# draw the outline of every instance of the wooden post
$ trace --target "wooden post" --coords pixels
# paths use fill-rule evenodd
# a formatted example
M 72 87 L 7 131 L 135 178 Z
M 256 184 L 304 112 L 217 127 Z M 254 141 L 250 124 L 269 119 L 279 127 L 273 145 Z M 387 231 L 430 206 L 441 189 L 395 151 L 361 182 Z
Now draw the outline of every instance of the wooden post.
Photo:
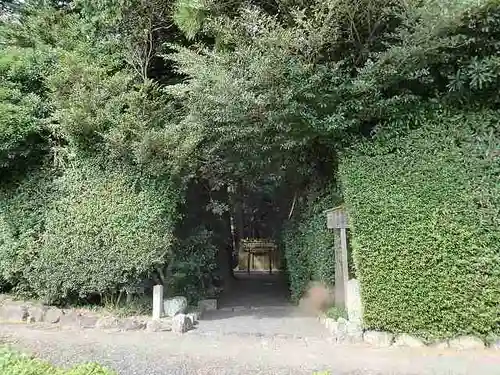
M 346 308 L 346 290 L 349 278 L 348 271 L 347 237 L 348 220 L 345 212 L 342 207 L 327 211 L 327 227 L 330 229 L 335 229 L 335 306 L 344 309 Z
M 335 252 L 336 259 L 335 282 L 335 305 L 340 308 L 345 309 L 346 307 L 346 289 L 348 281 L 348 269 L 347 246 L 347 237 L 345 228 L 340 228 L 342 229 L 336 231 L 336 235 L 340 239 L 336 241 L 338 245 Z
M 162 317 L 163 311 L 163 306 L 164 302 L 163 301 L 164 287 L 161 285 L 155 285 L 153 288 L 153 319 L 159 319 Z

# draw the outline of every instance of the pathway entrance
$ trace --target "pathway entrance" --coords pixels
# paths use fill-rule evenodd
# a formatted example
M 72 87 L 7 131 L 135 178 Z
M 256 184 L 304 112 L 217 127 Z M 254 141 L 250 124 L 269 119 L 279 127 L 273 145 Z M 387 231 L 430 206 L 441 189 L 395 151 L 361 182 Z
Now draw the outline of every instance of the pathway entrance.
M 272 337 L 277 336 L 303 338 L 312 337 L 320 338 L 327 337 L 326 329 L 319 322 L 317 317 L 302 311 L 296 306 L 289 302 L 289 294 L 285 280 L 281 273 L 253 272 L 248 274 L 244 271 L 235 272 L 236 281 L 229 290 L 224 292 L 219 301 L 219 310 L 205 313 L 197 328 L 196 333 L 203 334 L 223 334 L 252 335 L 264 337 Z
M 289 293 L 284 276 L 279 272 L 270 274 L 266 271 L 252 271 L 248 273 L 245 271 L 235 271 L 235 280 L 230 288 L 223 293 L 219 301 L 221 308 L 228 310 L 232 308 L 236 309 L 245 307 L 250 308 L 277 307 L 290 306 L 289 301 Z

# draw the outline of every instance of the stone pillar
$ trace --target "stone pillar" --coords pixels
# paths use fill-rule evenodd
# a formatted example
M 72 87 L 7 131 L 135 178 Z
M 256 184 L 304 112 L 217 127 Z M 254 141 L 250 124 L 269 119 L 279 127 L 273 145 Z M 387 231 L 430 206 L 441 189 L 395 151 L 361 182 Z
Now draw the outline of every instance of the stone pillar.
M 362 318 L 363 314 L 361 298 L 360 293 L 360 285 L 359 281 L 355 279 L 348 280 L 346 291 L 346 304 L 349 322 L 350 321 L 356 322 L 362 324 L 363 322 Z
M 161 285 L 155 285 L 153 288 L 153 319 L 159 319 L 162 317 L 163 313 L 163 307 L 164 303 L 163 301 L 164 291 L 164 287 Z

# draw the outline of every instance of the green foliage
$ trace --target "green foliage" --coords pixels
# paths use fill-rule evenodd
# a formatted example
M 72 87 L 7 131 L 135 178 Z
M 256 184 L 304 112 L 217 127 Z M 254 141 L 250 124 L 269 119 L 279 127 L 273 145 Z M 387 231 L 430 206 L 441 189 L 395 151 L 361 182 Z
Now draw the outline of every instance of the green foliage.
M 177 52 L 166 57 L 175 62 L 178 72 L 188 77 L 187 82 L 168 88 L 168 92 L 184 104 L 186 113 L 179 125 L 179 132 L 185 136 L 179 141 L 192 149 L 192 154 L 199 156 L 201 167 L 210 166 L 210 178 L 250 179 L 280 173 L 288 168 L 296 174 L 310 175 L 308 152 L 321 153 L 336 140 L 331 136 L 350 125 L 344 113 L 353 113 L 359 108 L 342 104 L 347 94 L 343 81 L 349 80 L 350 67 L 345 69 L 338 54 L 348 55 L 350 48 L 343 49 L 341 53 L 330 48 L 340 48 L 335 42 L 339 39 L 345 14 L 322 2 L 315 2 L 309 11 L 310 16 L 300 13 L 295 14 L 290 26 L 281 24 L 276 18 L 255 7 L 243 7 L 235 19 L 221 16 L 211 21 L 206 29 L 218 40 L 217 46 L 192 49 L 176 46 Z M 335 112 L 336 105 L 342 107 Z
M 173 240 L 172 235 L 176 219 L 175 214 L 179 195 L 169 181 L 151 181 L 137 177 L 129 170 L 122 168 L 104 169 L 96 165 L 81 162 L 66 169 L 62 175 L 50 181 L 51 195 L 41 191 L 39 181 L 29 180 L 13 191 L 9 191 L 11 199 L 1 200 L 5 208 L 2 212 L 1 267 L 6 280 L 17 286 L 18 290 L 30 293 L 51 302 L 58 302 L 70 296 L 85 297 L 95 293 L 111 295 L 120 291 L 124 287 L 136 282 L 163 263 Z
M 212 233 L 200 228 L 195 228 L 192 233 L 182 240 L 175 246 L 169 266 L 171 275 L 166 281 L 167 286 L 166 290 L 174 295 L 182 295 L 188 298 L 189 303 L 194 303 L 203 297 L 203 293 L 211 286 L 211 277 L 217 266 L 216 258 L 217 254 L 217 249 L 213 243 Z
M 464 123 L 479 122 L 462 113 L 499 108 L 499 52 L 500 8 L 498 0 L 423 1 L 391 0 L 151 0 L 78 0 L 67 2 L 28 0 L 2 2 L 0 32 L 0 271 L 3 285 L 51 299 L 94 293 L 114 294 L 157 267 L 165 283 L 196 300 L 214 269 L 216 254 L 229 247 L 230 215 L 236 227 L 269 229 L 271 225 L 254 225 L 261 217 L 273 222 L 272 235 L 289 212 L 294 193 L 313 196 L 308 202 L 300 199 L 284 234 L 286 260 L 294 299 L 299 299 L 311 279 L 333 284 L 333 237 L 325 228 L 323 210 L 337 205 L 337 193 L 303 194 L 324 180 L 334 181 L 338 154 L 345 148 L 358 143 L 357 156 L 346 161 L 356 166 L 347 180 L 361 183 L 381 174 L 363 190 L 373 192 L 377 185 L 404 196 L 409 187 L 397 191 L 398 181 L 382 174 L 384 164 L 404 160 L 410 167 L 388 171 L 430 175 L 439 187 L 434 194 L 427 183 L 414 180 L 434 205 L 449 201 L 449 217 L 432 226 L 436 253 L 452 251 L 451 238 L 464 259 L 469 259 L 464 243 L 491 250 L 495 225 L 494 162 L 481 164 L 477 149 L 465 150 L 466 144 L 481 147 L 496 138 L 480 126 L 467 133 Z M 448 282 L 440 295 L 423 288 L 441 311 L 430 325 L 431 332 L 457 332 L 471 320 L 455 307 L 465 303 Z M 407 313 L 385 319 L 383 327 L 409 328 L 407 316 L 424 310 L 410 292 L 402 304 L 394 298 L 387 300 L 406 309 Z M 471 300 L 471 311 L 486 311 L 467 331 L 485 333 L 490 306 L 481 310 L 479 300 L 491 302 L 487 286 Z M 416 263 L 428 259 L 412 247 L 419 230 L 393 219 Z M 175 207 L 184 194 L 175 180 L 198 186 L 200 191 L 179 217 Z M 450 270 L 452 277 L 467 268 L 473 280 L 458 279 L 457 285 L 487 285 L 485 274 L 462 264 Z M 446 126 L 437 128 L 440 119 L 414 111 L 431 103 L 454 109 L 459 115 L 438 112 Z M 369 310 L 375 326 L 391 312 L 389 301 L 379 309 Z M 421 201 L 402 198 L 393 206 L 408 215 Z M 374 248 L 396 254 L 389 235 Z M 459 140 L 441 153 L 435 147 L 439 138 Z M 365 233 L 356 226 L 353 241 L 362 250 Z M 424 330 L 428 315 L 419 314 L 412 330 Z M 400 277 L 404 286 L 415 272 L 410 269 Z M 359 140 L 376 133 L 375 146 Z M 357 193 L 347 199 L 356 210 L 359 204 Z M 448 313 L 450 320 L 444 328 L 436 322 Z M 463 202 L 469 202 L 471 215 L 462 213 Z M 483 188 L 463 192 L 474 181 Z M 362 277 L 383 282 L 368 272 Z M 423 224 L 428 216 L 418 211 Z M 365 214 L 371 218 L 378 206 Z M 418 243 L 422 253 L 428 244 Z M 172 242 L 178 246 L 169 254 Z M 421 265 L 419 274 L 428 275 Z
M 1 185 L 0 193 L 0 277 L 13 286 L 26 285 L 30 284 L 24 274 L 30 270 L 30 266 L 36 255 L 33 251 L 33 245 L 37 243 L 38 237 L 44 231 L 45 217 L 49 205 L 55 198 L 55 191 L 52 181 L 53 177 L 50 171 L 45 168 L 37 171 L 30 171 L 21 178 L 10 182 L 6 181 Z
M 41 122 L 47 113 L 46 104 L 43 97 L 43 85 L 40 78 L 43 73 L 44 62 L 40 54 L 31 49 L 12 48 L 5 48 L 0 54 L 0 168 L 6 168 L 11 167 L 21 159 L 27 158 L 31 154 L 38 149 L 37 141 L 41 128 Z
M 348 319 L 347 311 L 344 309 L 343 309 L 333 306 L 334 307 L 330 307 L 326 312 L 326 315 L 327 317 L 332 319 L 337 320 L 340 318 Z
M 328 193 L 314 197 L 309 201 L 304 203 L 304 207 L 288 224 L 284 231 L 282 240 L 283 244 L 292 299 L 296 301 L 301 298 L 306 291 L 311 281 L 319 281 L 330 286 L 335 283 L 335 256 L 333 231 L 326 229 L 324 210 L 336 206 L 338 202 L 338 194 L 333 190 Z
M 51 75 L 49 80 L 55 111 L 52 117 L 54 132 L 68 140 L 70 144 L 80 148 L 98 147 L 107 134 L 118 127 L 122 128 L 128 126 L 125 109 L 130 96 L 129 91 L 132 84 L 133 76 L 125 71 L 119 71 L 113 74 L 109 73 L 110 68 L 94 60 L 72 53 L 68 53 L 60 57 L 56 73 Z M 74 83 L 69 86 L 70 81 Z
M 363 121 L 371 127 L 396 113 L 410 110 L 413 105 L 430 100 L 456 106 L 460 108 L 466 105 L 487 105 L 493 107 L 498 106 L 499 64 L 498 58 L 499 46 L 500 3 L 496 0 L 482 0 L 478 2 L 466 0 L 462 1 L 424 2 L 422 6 L 412 6 L 407 9 L 401 25 L 393 35 L 387 50 L 381 53 L 371 54 L 370 58 L 350 85 L 358 89 L 358 98 L 350 98 L 357 101 L 364 97 Z
M 111 296 L 115 298 L 108 298 L 104 300 L 104 305 L 102 308 L 106 314 L 120 317 L 143 316 L 152 314 L 152 310 L 153 300 L 152 295 L 139 294 L 133 295 L 127 299 L 123 294 L 120 296 Z M 97 308 L 98 312 L 101 308 Z M 95 308 L 94 306 L 89 306 Z
M 183 31 L 187 38 L 193 39 L 200 30 L 202 29 L 203 23 L 207 14 L 208 6 L 207 1 L 199 0 L 176 0 L 173 15 L 173 19 L 177 27 L 182 31 Z
M 15 375 L 113 375 L 116 373 L 112 371 L 93 363 L 75 366 L 67 370 L 55 367 L 48 363 L 38 359 L 30 357 L 24 354 L 20 354 L 7 348 L 0 348 L 0 371 L 2 374 Z
M 500 298 L 500 255 L 498 251 L 500 207 L 498 176 L 500 169 L 500 113 L 496 111 L 458 112 L 454 110 L 431 107 L 401 116 L 382 124 L 373 141 L 367 141 L 346 156 L 341 165 L 341 177 L 351 222 L 355 263 L 360 278 L 365 323 L 369 328 L 414 334 L 427 339 L 446 338 L 461 334 L 485 335 L 489 332 L 499 332 L 498 302 Z
M 96 293 L 112 296 L 166 262 L 177 220 L 176 209 L 181 196 L 177 183 L 171 181 L 165 126 L 171 114 L 158 86 L 148 78 L 157 45 L 156 39 L 166 26 L 163 2 L 91 2 L 80 0 L 69 4 L 32 1 L 23 2 L 12 22 L 6 22 L 1 26 L 0 44 L 7 47 L 0 54 L 0 161 L 7 168 L 0 196 L 0 270 L 3 280 L 19 292 L 31 294 L 53 302 L 61 302 L 68 297 L 83 297 Z M 25 157 L 41 149 L 44 157 Z M 21 164 L 17 155 L 24 157 L 27 161 Z

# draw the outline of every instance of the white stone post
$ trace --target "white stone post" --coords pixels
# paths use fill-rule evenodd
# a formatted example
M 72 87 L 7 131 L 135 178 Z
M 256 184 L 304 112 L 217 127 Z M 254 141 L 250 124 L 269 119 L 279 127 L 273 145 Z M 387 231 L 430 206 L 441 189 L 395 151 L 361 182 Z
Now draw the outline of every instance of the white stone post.
M 164 303 L 163 301 L 164 287 L 161 285 L 155 285 L 153 288 L 153 319 L 159 319 L 162 317 L 163 311 L 163 307 Z
M 346 295 L 346 304 L 348 315 L 349 321 L 356 322 L 362 324 L 363 311 L 360 292 L 360 282 L 356 279 L 352 279 L 347 282 Z

